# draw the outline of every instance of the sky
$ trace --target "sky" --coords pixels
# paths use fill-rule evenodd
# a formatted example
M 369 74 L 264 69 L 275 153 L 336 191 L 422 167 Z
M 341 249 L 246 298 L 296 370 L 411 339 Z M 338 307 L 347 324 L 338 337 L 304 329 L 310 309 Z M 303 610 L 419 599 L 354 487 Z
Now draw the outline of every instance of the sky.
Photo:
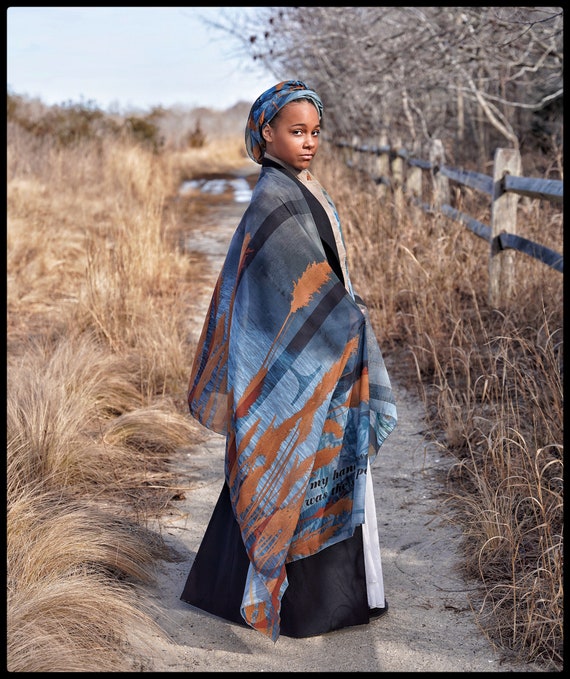
M 206 107 L 225 110 L 239 101 L 253 102 L 262 92 L 276 83 L 275 77 L 259 67 L 251 59 L 239 54 L 240 44 L 225 32 L 208 27 L 199 17 L 215 20 L 225 14 L 248 12 L 256 8 L 184 7 L 8 7 L 7 12 L 7 79 L 8 93 L 40 99 L 46 105 L 92 102 L 103 111 L 149 110 L 156 106 Z

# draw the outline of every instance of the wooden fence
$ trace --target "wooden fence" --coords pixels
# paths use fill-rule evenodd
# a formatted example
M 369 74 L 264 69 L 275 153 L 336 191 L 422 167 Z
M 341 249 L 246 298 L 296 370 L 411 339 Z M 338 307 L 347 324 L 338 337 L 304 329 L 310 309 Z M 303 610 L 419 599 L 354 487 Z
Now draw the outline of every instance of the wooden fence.
M 484 239 L 490 244 L 489 257 L 489 303 L 496 308 L 504 304 L 511 298 L 514 282 L 514 251 L 520 251 L 563 273 L 563 255 L 517 234 L 517 209 L 519 196 L 542 199 L 555 203 L 563 203 L 563 181 L 521 177 L 521 154 L 513 149 L 496 149 L 492 176 L 446 166 L 442 141 L 433 140 L 428 161 L 413 157 L 405 150 L 391 147 L 382 140 L 378 146 L 360 144 L 357 138 L 350 142 L 336 142 L 336 146 L 343 149 L 344 158 L 347 165 L 366 172 L 376 183 L 381 198 L 390 190 L 397 216 L 401 215 L 405 197 L 413 205 L 427 212 L 440 213 L 463 224 L 477 236 Z M 450 206 L 450 181 L 486 194 L 490 197 L 490 225 L 484 224 Z M 423 197 L 424 175 L 429 172 L 430 201 L 426 203 Z

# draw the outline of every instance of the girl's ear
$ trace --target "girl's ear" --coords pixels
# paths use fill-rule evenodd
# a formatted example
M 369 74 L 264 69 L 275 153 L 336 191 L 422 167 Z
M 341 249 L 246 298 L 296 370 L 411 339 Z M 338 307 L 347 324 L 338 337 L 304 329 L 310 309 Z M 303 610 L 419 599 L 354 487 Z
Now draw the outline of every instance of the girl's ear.
M 265 141 L 267 141 L 271 142 L 272 140 L 272 130 L 269 124 L 266 124 L 262 129 L 262 135 Z

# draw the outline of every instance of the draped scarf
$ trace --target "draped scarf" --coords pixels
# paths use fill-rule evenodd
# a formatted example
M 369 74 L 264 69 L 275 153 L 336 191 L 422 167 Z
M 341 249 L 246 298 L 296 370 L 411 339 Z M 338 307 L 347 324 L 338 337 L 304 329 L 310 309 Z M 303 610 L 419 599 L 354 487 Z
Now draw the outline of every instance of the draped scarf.
M 251 626 L 276 641 L 279 635 L 281 599 L 287 586 L 285 563 L 312 555 L 352 535 L 356 526 L 364 522 L 364 496 L 368 461 L 373 462 L 381 445 L 396 424 L 396 409 L 386 368 L 366 311 L 348 290 L 334 261 L 334 239 L 325 211 L 319 212 L 299 181 L 277 164 L 265 160 L 250 203 L 235 232 L 215 286 L 194 359 L 188 394 L 190 413 L 206 427 L 226 436 L 225 474 L 233 509 L 250 562 L 241 607 L 242 618 Z

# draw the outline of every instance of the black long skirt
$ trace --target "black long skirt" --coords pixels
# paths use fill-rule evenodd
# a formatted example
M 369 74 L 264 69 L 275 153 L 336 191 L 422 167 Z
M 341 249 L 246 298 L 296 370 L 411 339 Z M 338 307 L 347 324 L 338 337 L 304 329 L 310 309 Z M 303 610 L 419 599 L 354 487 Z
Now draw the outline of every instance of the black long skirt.
M 368 623 L 372 616 L 368 605 L 362 534 L 359 526 L 352 537 L 322 550 L 316 554 L 287 564 L 286 569 L 289 584 L 282 599 L 281 616 L 281 635 L 298 638 L 315 636 L 346 627 Z M 181 596 L 182 600 L 200 609 L 235 623 L 245 625 L 240 609 L 249 564 L 249 560 L 231 506 L 228 486 L 224 484 Z

